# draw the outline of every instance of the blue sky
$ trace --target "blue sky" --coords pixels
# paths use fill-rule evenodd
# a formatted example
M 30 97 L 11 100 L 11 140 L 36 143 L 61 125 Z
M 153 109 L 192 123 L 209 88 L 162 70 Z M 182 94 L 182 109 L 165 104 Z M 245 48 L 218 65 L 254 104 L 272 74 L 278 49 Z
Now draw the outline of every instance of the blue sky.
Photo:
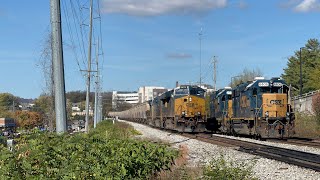
M 137 90 L 139 86 L 164 86 L 170 88 L 174 87 L 176 81 L 182 83 L 199 82 L 200 53 L 198 33 L 202 27 L 202 74 L 204 82 L 212 84 L 212 57 L 217 56 L 218 62 L 217 87 L 225 87 L 230 81 L 231 77 L 237 75 L 245 68 L 254 69 L 259 68 L 266 77 L 280 76 L 286 65 L 287 57 L 304 45 L 309 38 L 319 38 L 320 34 L 320 0 L 285 0 L 281 1 L 273 0 L 263 1 L 247 0 L 136 0 L 101 0 L 102 47 L 104 52 L 103 77 L 103 90 Z M 36 98 L 43 92 L 44 86 L 43 75 L 38 65 L 44 42 L 50 30 L 50 16 L 49 1 L 25 1 L 12 0 L 0 2 L 0 32 L 1 36 L 0 51 L 0 92 L 7 92 L 26 98 Z M 85 90 L 85 79 L 81 74 L 70 45 L 71 43 L 70 33 L 67 29 L 65 12 L 62 12 L 63 22 L 66 90 Z M 81 69 L 86 69 L 85 58 L 78 53 L 78 57 Z M 64 0 L 62 6 L 70 13 L 70 0 Z M 78 2 L 84 7 L 88 6 L 88 0 L 78 0 L 73 2 Z M 81 12 L 86 13 L 87 9 L 83 8 Z M 79 52 L 80 46 L 75 47 Z

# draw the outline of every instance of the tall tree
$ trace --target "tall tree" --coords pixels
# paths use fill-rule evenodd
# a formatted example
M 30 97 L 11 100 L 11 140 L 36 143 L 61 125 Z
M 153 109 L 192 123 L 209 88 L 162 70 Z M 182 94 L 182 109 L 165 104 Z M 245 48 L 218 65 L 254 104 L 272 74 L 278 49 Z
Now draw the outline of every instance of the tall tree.
M 0 96 L 0 106 L 5 107 L 3 108 L 9 109 L 11 106 L 12 108 L 13 102 L 17 103 L 18 98 L 13 95 L 9 93 L 1 93 Z
M 52 101 L 52 96 L 46 95 L 41 95 L 34 101 L 35 107 L 34 105 L 33 110 L 39 113 L 43 118 L 42 117 L 43 123 L 44 125 L 48 126 L 50 131 L 54 129 L 53 128 L 55 124 L 55 115 L 53 109 L 54 102 L 53 104 Z
M 309 39 L 305 45 L 305 46 L 301 48 L 302 76 L 302 85 L 303 83 L 302 92 L 304 93 L 315 90 L 320 89 L 319 81 L 320 69 L 320 42 L 316 39 Z M 300 49 L 294 52 L 294 55 L 288 58 L 287 66 L 284 70 L 284 72 L 281 76 L 287 83 L 292 85 L 295 89 L 300 89 Z M 295 94 L 299 94 L 296 91 Z
M 38 111 L 42 111 L 43 115 L 44 124 L 48 126 L 50 131 L 53 131 L 55 120 L 54 104 L 54 100 L 53 93 L 54 95 L 53 82 L 53 78 L 52 59 L 51 36 L 51 32 L 48 32 L 48 33 L 43 42 L 42 43 L 41 55 L 38 62 L 37 66 L 41 69 L 43 76 L 42 76 L 44 80 L 43 90 L 43 94 L 38 98 L 37 102 L 41 109 L 35 109 Z
M 234 87 L 243 82 L 252 81 L 256 77 L 262 76 L 263 74 L 259 68 L 250 70 L 247 68 L 246 67 L 243 71 L 236 76 L 232 77 L 232 79 L 229 85 L 232 87 Z

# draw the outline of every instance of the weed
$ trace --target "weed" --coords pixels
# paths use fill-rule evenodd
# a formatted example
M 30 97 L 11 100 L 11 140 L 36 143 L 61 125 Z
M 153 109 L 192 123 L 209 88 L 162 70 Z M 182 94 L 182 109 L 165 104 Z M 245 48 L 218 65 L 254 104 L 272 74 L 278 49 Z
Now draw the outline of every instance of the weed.
M 315 116 L 306 114 L 298 113 L 296 113 L 295 124 L 295 128 L 296 136 L 309 138 L 313 138 L 320 137 L 320 126 Z
M 208 165 L 204 167 L 203 178 L 203 179 L 222 180 L 254 180 L 253 173 L 252 169 L 254 164 L 254 162 L 248 163 L 241 161 L 243 162 L 236 162 L 231 160 L 227 160 L 227 159 L 224 155 L 220 155 L 220 157 L 211 161 Z

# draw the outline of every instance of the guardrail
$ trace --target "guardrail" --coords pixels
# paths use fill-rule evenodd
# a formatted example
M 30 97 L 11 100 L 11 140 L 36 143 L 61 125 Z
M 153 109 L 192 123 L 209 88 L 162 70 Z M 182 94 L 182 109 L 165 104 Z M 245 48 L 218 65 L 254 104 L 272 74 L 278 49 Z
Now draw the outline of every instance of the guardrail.
M 299 95 L 291 98 L 291 100 L 297 100 L 303 98 L 309 97 L 315 94 L 320 93 L 320 89 L 315 91 L 314 91 L 303 94 L 301 96 Z

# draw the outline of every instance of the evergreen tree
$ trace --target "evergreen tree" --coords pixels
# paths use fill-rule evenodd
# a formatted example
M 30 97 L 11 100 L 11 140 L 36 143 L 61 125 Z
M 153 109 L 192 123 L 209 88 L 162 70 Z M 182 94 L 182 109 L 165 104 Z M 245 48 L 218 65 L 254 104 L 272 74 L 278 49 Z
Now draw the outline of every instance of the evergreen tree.
M 304 93 L 315 90 L 320 89 L 319 81 L 320 79 L 320 44 L 318 40 L 316 39 L 309 39 L 305 46 L 306 47 L 301 48 L 302 74 L 302 85 L 303 83 L 302 92 Z M 294 55 L 288 58 L 287 66 L 284 70 L 284 72 L 281 76 L 287 83 L 292 85 L 295 89 L 300 89 L 300 49 L 296 51 L 295 51 Z M 296 95 L 299 92 L 295 92 Z

